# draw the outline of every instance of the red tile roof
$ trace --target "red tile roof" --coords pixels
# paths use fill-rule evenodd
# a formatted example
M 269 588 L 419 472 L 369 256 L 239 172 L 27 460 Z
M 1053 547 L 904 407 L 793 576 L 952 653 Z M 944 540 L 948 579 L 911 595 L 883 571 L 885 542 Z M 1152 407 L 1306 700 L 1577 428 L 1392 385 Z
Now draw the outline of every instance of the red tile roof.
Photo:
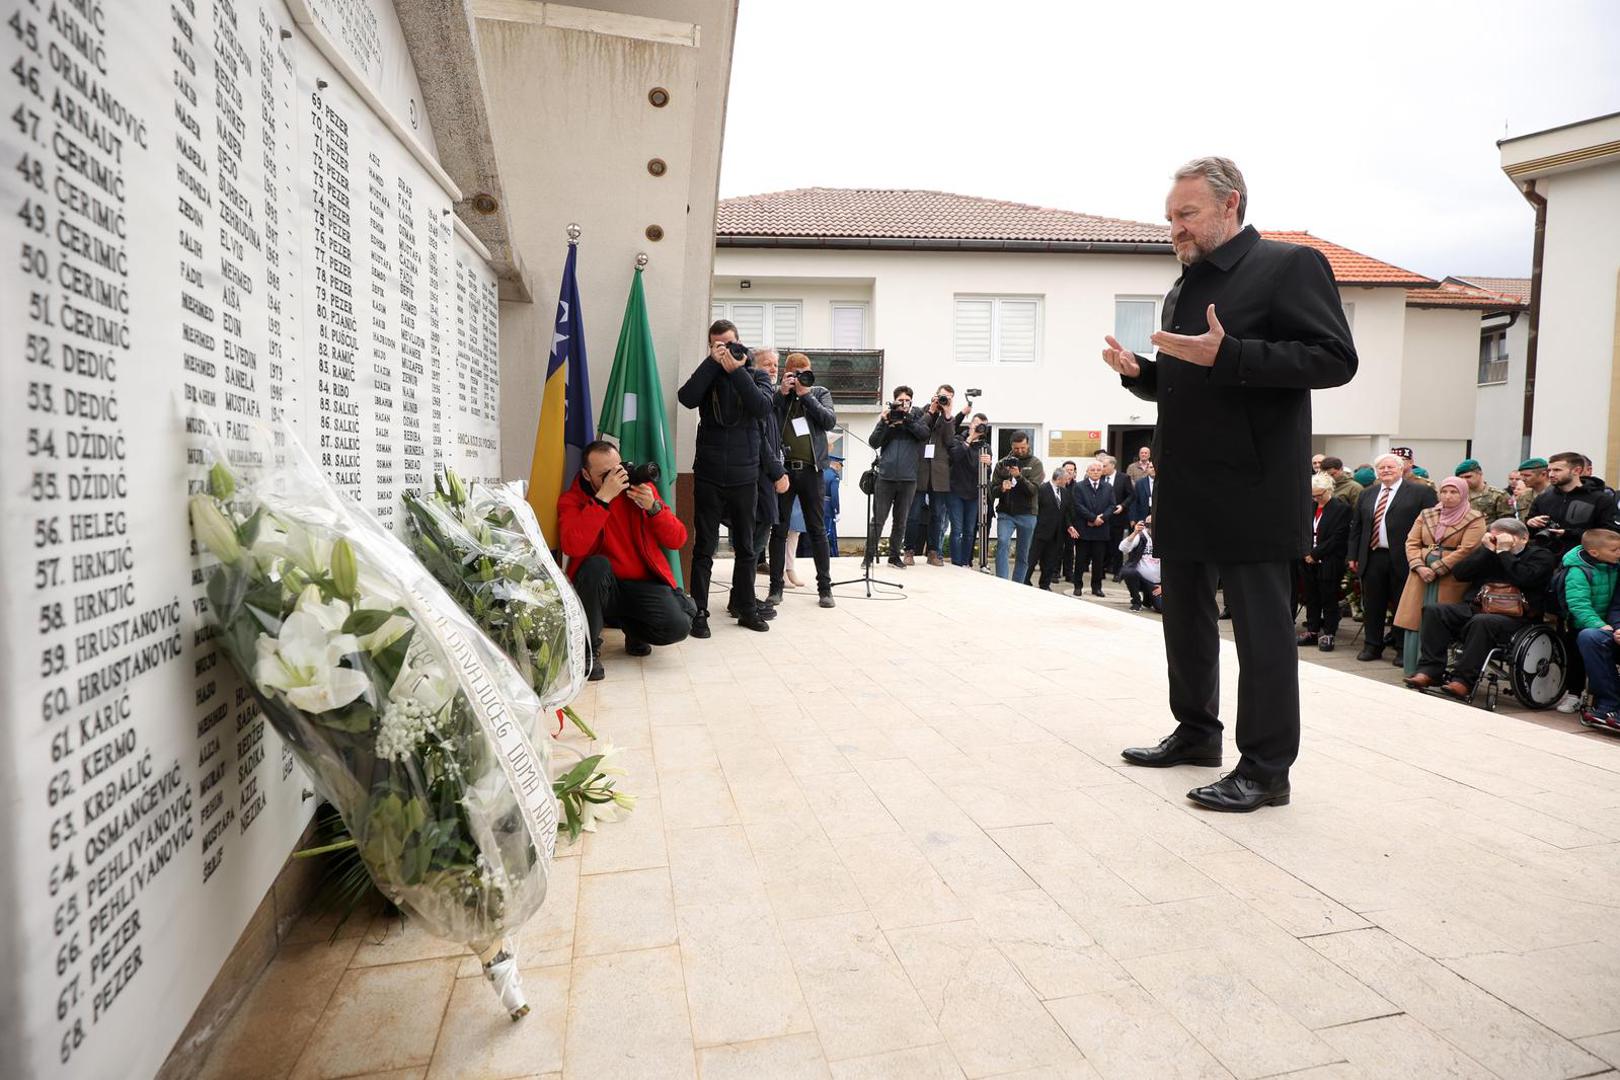
M 1526 306 L 1530 301 L 1530 278 L 1495 277 L 1470 275 L 1453 275 L 1449 280 L 1463 282 L 1485 290 L 1516 298 Z
M 1135 243 L 1162 244 L 1168 253 L 1168 227 L 1005 201 L 926 190 L 906 190 L 807 188 L 720 200 L 716 228 L 718 237 L 770 236 L 777 237 L 930 239 L 937 240 Z
M 1092 244 L 1132 244 L 1170 255 L 1168 226 L 928 190 L 804 188 L 720 200 L 717 210 L 716 242 L 730 246 L 747 245 L 749 239 L 815 240 L 875 246 L 904 247 L 907 240 L 935 246 L 957 242 L 966 247 L 996 244 L 1064 247 Z M 1301 232 L 1263 232 L 1267 238 L 1316 248 L 1328 258 L 1339 285 L 1432 286 L 1431 279 Z
M 1528 302 L 1507 294 L 1485 289 L 1464 281 L 1449 278 L 1434 288 L 1408 289 L 1406 302 L 1408 307 L 1475 309 L 1485 311 L 1510 311 L 1528 308 Z
M 1435 285 L 1433 279 L 1392 265 L 1324 240 L 1304 231 L 1263 231 L 1262 236 L 1271 240 L 1311 247 L 1321 252 L 1328 259 L 1338 285 L 1374 286 L 1397 285 L 1412 287 L 1423 287 Z

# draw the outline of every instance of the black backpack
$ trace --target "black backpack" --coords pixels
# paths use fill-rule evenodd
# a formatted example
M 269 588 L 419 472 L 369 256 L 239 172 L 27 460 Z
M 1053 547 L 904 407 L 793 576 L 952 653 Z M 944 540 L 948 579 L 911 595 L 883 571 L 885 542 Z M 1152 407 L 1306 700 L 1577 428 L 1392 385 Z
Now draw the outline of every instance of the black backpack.
M 1587 579 L 1589 589 L 1593 581 L 1591 569 L 1583 564 L 1574 564 L 1561 563 L 1555 570 L 1547 587 L 1547 612 L 1567 621 L 1571 617 L 1566 594 L 1566 583 L 1570 569 L 1580 569 Z

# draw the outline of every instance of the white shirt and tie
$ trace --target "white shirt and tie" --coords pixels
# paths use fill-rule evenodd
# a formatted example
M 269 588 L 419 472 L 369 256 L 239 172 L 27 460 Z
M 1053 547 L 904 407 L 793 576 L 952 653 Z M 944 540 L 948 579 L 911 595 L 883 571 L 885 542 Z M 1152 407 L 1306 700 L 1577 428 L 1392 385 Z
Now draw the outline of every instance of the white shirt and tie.
M 1375 534 L 1372 544 L 1373 549 L 1386 549 L 1390 547 L 1387 522 L 1388 510 L 1403 480 L 1398 478 L 1395 483 L 1382 488 L 1375 504 L 1374 524 Z

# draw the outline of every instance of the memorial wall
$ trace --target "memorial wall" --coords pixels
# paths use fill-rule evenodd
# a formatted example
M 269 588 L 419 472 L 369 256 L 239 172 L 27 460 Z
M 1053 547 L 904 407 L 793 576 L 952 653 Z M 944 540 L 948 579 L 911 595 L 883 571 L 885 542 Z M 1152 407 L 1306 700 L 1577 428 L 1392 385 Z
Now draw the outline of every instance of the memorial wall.
M 499 473 L 498 309 L 494 277 L 451 213 L 454 190 L 434 163 L 414 72 L 388 0 L 158 0 L 11 0 L 6 16 L 0 293 L 0 531 L 0 784 L 0 859 L 0 1039 L 7 1076 L 147 1077 L 159 1067 L 314 811 L 301 772 L 211 639 L 202 584 L 206 560 L 191 542 L 185 502 L 204 480 L 203 451 L 213 437 L 245 456 L 254 421 L 290 428 L 343 490 L 392 525 L 401 490 L 424 487 L 440 463 L 477 478 Z

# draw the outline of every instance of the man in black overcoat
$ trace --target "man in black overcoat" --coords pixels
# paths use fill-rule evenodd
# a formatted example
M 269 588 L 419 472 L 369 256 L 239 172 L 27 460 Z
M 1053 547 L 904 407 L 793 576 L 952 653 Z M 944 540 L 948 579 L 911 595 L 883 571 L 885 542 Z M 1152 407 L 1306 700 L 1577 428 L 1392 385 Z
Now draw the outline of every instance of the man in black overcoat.
M 1224 158 L 1200 158 L 1179 169 L 1165 205 L 1173 247 L 1185 270 L 1165 298 L 1156 358 L 1138 357 L 1109 336 L 1102 356 L 1135 395 L 1159 403 L 1152 459 L 1157 465 L 1153 525 L 1156 553 L 1161 557 L 1170 706 L 1178 727 L 1154 747 L 1126 749 L 1124 760 L 1142 766 L 1220 765 L 1218 580 L 1232 615 L 1239 662 L 1236 740 L 1241 757 L 1235 770 L 1217 782 L 1189 791 L 1189 799 L 1213 810 L 1246 811 L 1290 801 L 1288 774 L 1299 745 L 1299 697 L 1292 600 L 1292 566 L 1310 549 L 1311 390 L 1345 385 L 1356 373 L 1357 357 L 1333 275 L 1326 258 L 1314 249 L 1265 240 L 1244 224 L 1247 188 L 1236 165 Z
M 1051 477 L 1039 487 L 1037 498 L 1037 519 L 1034 531 L 1030 575 L 1025 584 L 1033 583 L 1034 566 L 1038 562 L 1040 567 L 1039 588 L 1048 591 L 1060 570 L 1063 551 L 1069 538 L 1067 529 L 1070 503 L 1069 476 L 1066 468 L 1060 467 L 1053 470 Z

